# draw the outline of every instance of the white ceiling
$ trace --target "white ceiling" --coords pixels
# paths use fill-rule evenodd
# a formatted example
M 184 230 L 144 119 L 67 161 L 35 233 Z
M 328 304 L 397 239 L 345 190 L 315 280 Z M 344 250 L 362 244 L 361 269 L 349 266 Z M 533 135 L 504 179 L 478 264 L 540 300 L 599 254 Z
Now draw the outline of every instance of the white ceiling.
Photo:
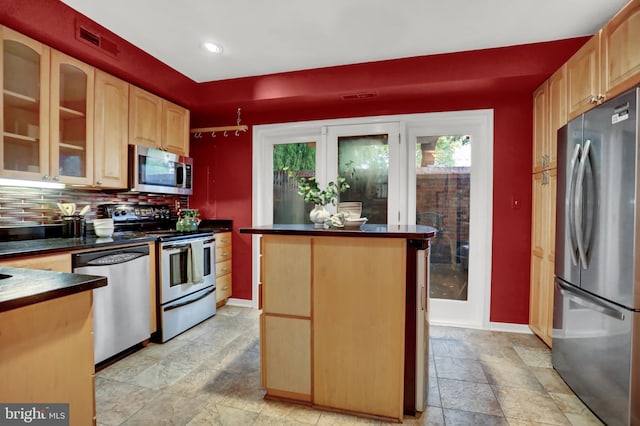
M 108 1 L 62 0 L 66 4 L 178 71 L 197 82 L 211 81 L 364 62 L 548 41 L 594 34 L 628 0 L 327 0 L 319 1 L 297 0 L 112 0 Z M 201 46 L 204 41 L 213 41 L 224 45 L 224 54 L 217 56 L 207 52 Z

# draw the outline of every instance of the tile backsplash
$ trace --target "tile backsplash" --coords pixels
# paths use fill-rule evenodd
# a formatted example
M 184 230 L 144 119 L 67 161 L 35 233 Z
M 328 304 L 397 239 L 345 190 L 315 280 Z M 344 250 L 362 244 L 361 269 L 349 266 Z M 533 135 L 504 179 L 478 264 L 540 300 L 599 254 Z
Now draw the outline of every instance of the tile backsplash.
M 0 227 L 10 227 L 44 225 L 61 223 L 61 214 L 56 203 L 76 203 L 78 213 L 85 205 L 92 205 L 85 217 L 89 222 L 96 217 L 97 206 L 101 204 L 122 203 L 167 204 L 175 216 L 178 207 L 188 208 L 188 196 L 167 195 L 123 192 L 103 192 L 74 189 L 43 189 L 0 186 Z

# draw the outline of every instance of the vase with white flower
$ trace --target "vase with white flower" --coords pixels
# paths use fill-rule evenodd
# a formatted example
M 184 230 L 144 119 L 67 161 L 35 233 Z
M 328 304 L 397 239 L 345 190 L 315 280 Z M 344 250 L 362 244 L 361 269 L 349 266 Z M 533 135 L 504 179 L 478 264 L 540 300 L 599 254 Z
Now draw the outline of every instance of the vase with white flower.
M 302 196 L 305 202 L 310 202 L 314 203 L 315 207 L 310 213 L 310 219 L 316 228 L 323 228 L 327 222 L 331 220 L 331 214 L 326 210 L 325 206 L 330 204 L 335 206 L 338 195 L 350 188 L 345 178 L 341 176 L 337 176 L 336 181 L 330 181 L 323 190 L 314 177 L 304 177 L 298 176 L 296 180 L 298 184 L 298 194 Z

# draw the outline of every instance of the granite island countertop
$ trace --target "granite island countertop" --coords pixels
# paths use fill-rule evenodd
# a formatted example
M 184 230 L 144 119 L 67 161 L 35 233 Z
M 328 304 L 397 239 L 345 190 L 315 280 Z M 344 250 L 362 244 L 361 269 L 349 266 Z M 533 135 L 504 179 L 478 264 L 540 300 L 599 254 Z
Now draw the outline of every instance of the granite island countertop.
M 20 268 L 0 267 L 0 312 L 25 306 L 105 286 L 107 285 L 107 277 L 50 271 Z
M 358 237 L 381 238 L 426 239 L 435 237 L 437 230 L 433 227 L 421 225 L 398 225 L 376 224 L 366 224 L 356 228 L 315 228 L 313 224 L 279 224 L 275 225 L 268 225 L 256 226 L 249 228 L 240 228 L 240 233 L 274 235 L 293 235 Z

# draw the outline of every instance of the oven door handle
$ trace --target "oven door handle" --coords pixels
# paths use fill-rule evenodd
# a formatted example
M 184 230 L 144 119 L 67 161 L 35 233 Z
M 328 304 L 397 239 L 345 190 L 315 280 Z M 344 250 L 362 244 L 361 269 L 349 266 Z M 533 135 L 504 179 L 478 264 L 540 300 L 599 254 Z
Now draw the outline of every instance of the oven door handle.
M 214 285 L 213 287 L 205 293 L 194 299 L 192 299 L 177 303 L 169 305 L 163 308 L 163 311 L 168 311 L 180 308 L 181 307 L 188 305 L 204 298 L 210 295 L 211 293 L 215 292 L 216 288 Z
M 167 245 L 162 247 L 164 251 L 165 250 L 171 250 L 175 249 L 177 250 L 186 249 L 190 249 L 192 245 L 188 244 L 177 244 L 175 245 Z

